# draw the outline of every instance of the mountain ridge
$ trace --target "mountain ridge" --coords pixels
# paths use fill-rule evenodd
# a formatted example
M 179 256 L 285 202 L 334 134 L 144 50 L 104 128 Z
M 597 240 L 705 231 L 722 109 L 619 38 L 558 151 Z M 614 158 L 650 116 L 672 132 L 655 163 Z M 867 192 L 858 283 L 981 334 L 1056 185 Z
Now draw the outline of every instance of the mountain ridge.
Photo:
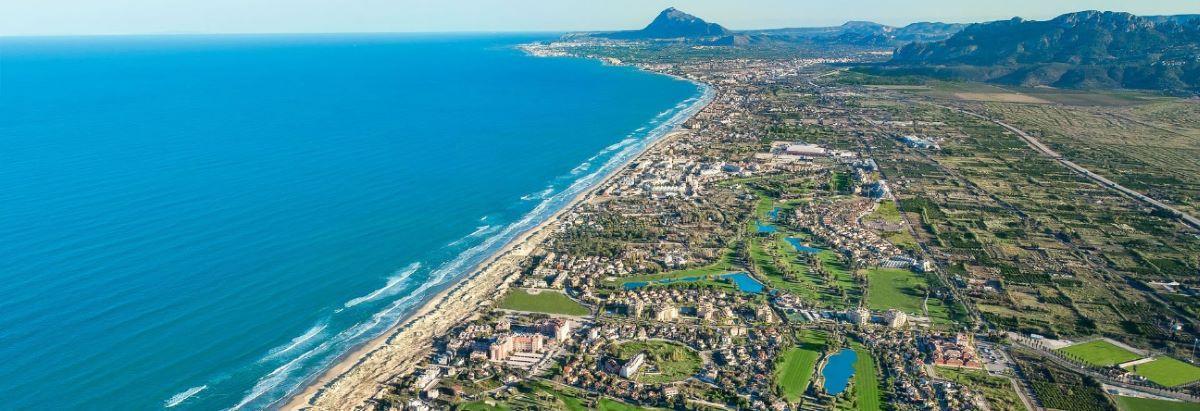
M 887 68 L 912 74 L 924 71 L 936 76 L 1028 86 L 1049 86 L 1075 88 L 1113 87 L 1139 89 L 1176 90 L 1196 90 L 1200 85 L 1200 16 L 1192 15 L 1142 17 L 1122 12 L 1088 10 L 1065 14 L 1049 20 L 1036 21 L 1017 18 L 969 25 L 949 38 L 934 42 L 914 42 L 896 49 Z

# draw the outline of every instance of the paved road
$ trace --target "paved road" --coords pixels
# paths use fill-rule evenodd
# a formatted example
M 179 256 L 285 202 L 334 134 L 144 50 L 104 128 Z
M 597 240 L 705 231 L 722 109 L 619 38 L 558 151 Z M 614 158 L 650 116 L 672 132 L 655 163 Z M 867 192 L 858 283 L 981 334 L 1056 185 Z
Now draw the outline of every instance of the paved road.
M 1169 205 L 1149 197 L 1141 193 L 1123 186 L 1107 178 L 1097 174 L 1067 159 L 1024 131 L 1002 121 L 994 119 L 972 112 L 955 108 L 940 106 L 948 109 L 957 111 L 978 118 L 990 121 L 1016 134 L 1035 149 L 1053 158 L 1067 167 L 1104 186 L 1118 191 L 1126 195 L 1154 206 L 1178 217 L 1186 223 L 1200 229 L 1200 219 L 1194 216 L 1175 209 Z

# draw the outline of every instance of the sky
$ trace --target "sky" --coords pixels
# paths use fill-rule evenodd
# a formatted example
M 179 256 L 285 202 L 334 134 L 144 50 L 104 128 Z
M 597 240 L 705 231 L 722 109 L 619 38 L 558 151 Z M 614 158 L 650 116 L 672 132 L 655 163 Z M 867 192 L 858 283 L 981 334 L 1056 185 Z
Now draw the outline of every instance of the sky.
M 1047 19 L 1066 12 L 1092 9 L 1126 11 L 1142 15 L 1200 13 L 1200 0 L 939 0 L 615 0 L 0 0 L 0 36 L 54 35 L 225 33 L 437 32 L 552 31 L 581 31 L 634 29 L 644 26 L 662 9 L 672 6 L 733 29 L 749 29 L 837 25 L 849 20 L 867 20 L 900 26 L 917 21 L 973 22 L 1006 19 L 1017 16 L 1029 19 Z

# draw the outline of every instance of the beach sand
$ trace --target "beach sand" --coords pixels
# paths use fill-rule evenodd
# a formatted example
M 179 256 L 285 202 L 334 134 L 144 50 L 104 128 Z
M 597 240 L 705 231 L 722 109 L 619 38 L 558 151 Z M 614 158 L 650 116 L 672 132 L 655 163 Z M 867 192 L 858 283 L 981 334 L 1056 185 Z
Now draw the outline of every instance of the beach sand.
M 581 204 L 591 199 L 596 191 L 611 184 L 613 180 L 627 171 L 628 165 L 683 133 L 676 129 L 651 144 L 647 148 L 614 171 L 602 181 L 576 196 L 572 201 L 541 224 L 521 234 L 491 257 L 473 269 L 471 274 L 454 286 L 438 294 L 398 326 L 341 358 L 336 364 L 304 388 L 281 403 L 284 410 L 357 410 L 370 408 L 372 400 L 387 393 L 389 381 L 406 374 L 430 354 L 432 340 L 457 325 L 483 312 L 502 296 L 519 275 L 521 262 L 554 232 L 562 218 Z

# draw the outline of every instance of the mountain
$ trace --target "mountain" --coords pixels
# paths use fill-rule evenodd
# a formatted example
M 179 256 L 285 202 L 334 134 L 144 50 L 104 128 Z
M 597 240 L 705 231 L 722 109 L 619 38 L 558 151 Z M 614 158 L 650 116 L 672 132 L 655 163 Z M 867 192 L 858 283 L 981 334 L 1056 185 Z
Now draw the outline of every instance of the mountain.
M 933 22 L 925 22 L 913 23 L 903 27 L 895 27 L 867 21 L 851 21 L 840 26 L 828 27 L 793 28 L 761 30 L 751 32 L 783 40 L 831 43 L 864 46 L 893 47 L 917 41 L 936 41 L 948 38 L 963 28 L 965 24 L 953 24 Z
M 937 76 L 1029 86 L 1045 85 L 1074 88 L 1113 87 L 1164 90 L 1196 90 L 1200 84 L 1200 16 L 1160 16 L 1144 17 L 1118 12 L 1086 11 L 1066 14 L 1048 21 L 1029 21 L 1018 18 L 970 25 L 943 41 L 910 43 L 896 50 L 891 61 L 885 69 L 910 74 L 932 74 Z
M 734 33 L 718 24 L 707 22 L 697 17 L 671 7 L 664 10 L 648 25 L 641 30 L 616 32 L 595 34 L 594 36 L 618 39 L 683 39 L 716 38 L 728 36 L 732 36 Z

